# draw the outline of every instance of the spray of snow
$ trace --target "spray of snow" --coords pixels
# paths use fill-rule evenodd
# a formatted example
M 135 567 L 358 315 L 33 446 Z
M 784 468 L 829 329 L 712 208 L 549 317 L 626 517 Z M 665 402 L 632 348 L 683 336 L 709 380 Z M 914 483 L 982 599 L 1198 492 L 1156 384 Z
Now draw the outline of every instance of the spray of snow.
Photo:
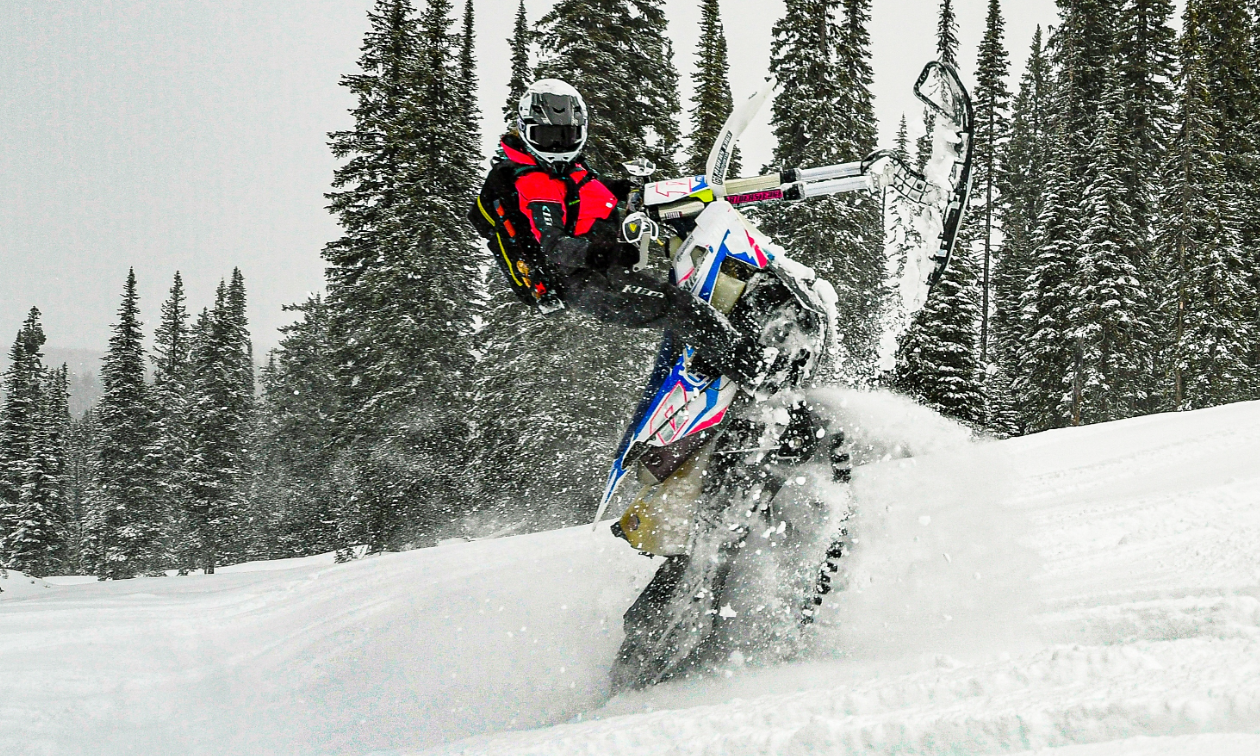
M 887 285 L 892 295 L 883 319 L 883 326 L 877 354 L 877 367 L 883 371 L 893 370 L 898 342 L 926 301 L 929 291 L 927 281 L 935 266 L 933 257 L 940 247 L 940 238 L 944 227 L 943 212 L 956 180 L 958 145 L 963 137 L 957 128 L 939 122 L 933 133 L 933 151 L 924 171 L 924 176 L 930 186 L 924 203 L 913 202 L 893 191 L 890 195 L 886 215 L 885 253 Z
M 826 410 L 831 426 L 846 429 L 855 464 L 852 487 L 856 515 L 852 523 L 853 554 L 842 562 L 847 590 L 833 594 L 824 606 L 814 644 L 818 653 L 838 653 L 850 658 L 890 658 L 927 653 L 977 653 L 1036 634 L 1029 619 L 1035 600 L 1027 581 L 1038 565 L 1035 555 L 1017 545 L 1028 529 L 1024 516 L 1002 505 L 1013 484 L 997 449 L 972 439 L 971 431 L 903 397 L 884 392 L 829 390 L 817 392 L 813 400 Z

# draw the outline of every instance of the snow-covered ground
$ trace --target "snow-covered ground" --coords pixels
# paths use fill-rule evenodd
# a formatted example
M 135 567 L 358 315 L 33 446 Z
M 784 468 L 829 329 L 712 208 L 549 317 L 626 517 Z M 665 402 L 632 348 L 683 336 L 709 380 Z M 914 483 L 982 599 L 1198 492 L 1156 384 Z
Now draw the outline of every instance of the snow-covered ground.
M 600 526 L 452 545 L 336 565 L 327 557 L 243 565 L 216 575 L 79 584 L 0 582 L 0 754 L 120 753 L 261 754 L 458 753 L 613 754 L 1046 754 L 1050 756 L 1260 754 L 1260 402 L 1139 419 L 998 442 L 972 442 L 960 428 L 887 395 L 829 392 L 821 396 L 850 429 L 855 449 L 856 552 L 848 559 L 849 588 L 829 603 L 802 659 L 773 668 L 740 667 L 607 700 L 607 665 L 620 640 L 620 616 L 656 567 Z

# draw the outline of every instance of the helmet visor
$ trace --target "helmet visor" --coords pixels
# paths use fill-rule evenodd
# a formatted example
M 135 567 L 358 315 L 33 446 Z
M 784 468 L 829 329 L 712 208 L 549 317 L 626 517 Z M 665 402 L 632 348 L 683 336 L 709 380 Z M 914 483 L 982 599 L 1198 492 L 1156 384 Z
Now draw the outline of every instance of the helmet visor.
M 528 124 L 526 128 L 525 139 L 538 150 L 546 152 L 570 152 L 579 149 L 582 143 L 584 127 L 577 125 Z

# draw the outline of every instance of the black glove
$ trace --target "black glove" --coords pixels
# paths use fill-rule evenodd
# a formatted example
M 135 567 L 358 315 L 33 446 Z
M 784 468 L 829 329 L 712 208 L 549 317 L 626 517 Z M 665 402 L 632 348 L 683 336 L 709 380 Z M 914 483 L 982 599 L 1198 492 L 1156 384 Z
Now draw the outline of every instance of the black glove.
M 543 242 L 547 257 L 559 267 L 568 270 L 587 268 L 602 271 L 614 266 L 630 268 L 640 260 L 638 250 L 627 244 L 612 242 L 592 242 L 588 239 L 568 237 Z
M 595 242 L 590 245 L 589 257 L 589 267 L 600 270 L 605 270 L 614 266 L 626 268 L 630 268 L 639 262 L 639 251 L 634 246 L 618 242 Z

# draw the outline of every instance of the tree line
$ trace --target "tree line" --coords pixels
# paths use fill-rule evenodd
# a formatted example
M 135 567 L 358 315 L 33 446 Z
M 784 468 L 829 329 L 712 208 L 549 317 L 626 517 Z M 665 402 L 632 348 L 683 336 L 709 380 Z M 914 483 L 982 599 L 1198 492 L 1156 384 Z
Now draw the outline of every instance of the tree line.
M 955 264 L 903 344 L 893 383 L 946 413 L 1003 434 L 1019 434 L 1157 412 L 1193 409 L 1260 397 L 1260 260 L 1257 256 L 1260 136 L 1255 127 L 1260 101 L 1256 71 L 1260 58 L 1260 4 L 1188 0 L 1177 30 L 1172 0 L 1059 0 L 1060 25 L 1034 35 L 1023 77 L 1013 98 L 1004 83 L 1008 70 L 999 2 L 990 0 L 987 26 L 976 64 L 977 168 L 970 220 Z M 939 53 L 943 59 L 957 54 L 950 0 L 942 0 Z
M 325 247 L 326 293 L 288 307 L 294 316 L 255 381 L 239 271 L 190 327 L 178 278 L 161 315 L 148 382 L 131 277 L 104 371 L 105 397 L 84 419 L 71 421 L 64 409 L 65 373 L 40 364 L 37 312 L 22 328 L 5 385 L 0 523 L 6 563 L 35 570 L 72 569 L 110 577 L 205 568 L 230 560 L 413 547 L 445 537 L 536 530 L 587 521 L 660 336 L 606 325 L 574 312 L 545 317 L 518 304 L 465 216 L 483 176 L 473 4 L 376 0 L 357 68 L 341 82 L 355 97 L 352 128 L 329 135 L 338 166 L 327 199 L 342 233 Z M 891 386 L 984 432 L 1009 435 L 1252 398 L 1260 391 L 1256 239 L 1260 234 L 1256 74 L 1260 43 L 1260 3 L 1189 0 L 1177 33 L 1171 0 L 1060 0 L 1060 23 L 1035 35 L 1018 91 L 1011 93 L 1001 2 L 990 0 L 972 88 L 977 118 L 974 192 L 953 265 L 899 344 L 892 365 L 881 362 L 881 340 L 892 299 L 885 282 L 889 262 L 918 240 L 895 197 L 862 194 L 760 206 L 751 213 L 762 228 L 836 287 L 840 331 L 822 380 L 860 386 Z M 663 0 L 560 0 L 532 23 L 522 1 L 517 5 L 503 113 L 511 128 L 518 99 L 534 77 L 562 77 L 585 95 L 592 121 L 587 155 L 597 171 L 617 176 L 623 161 L 646 155 L 667 175 L 702 171 L 707 150 L 732 104 L 719 0 L 703 0 L 693 100 L 684 115 Z M 870 0 L 788 0 L 773 26 L 770 69 L 781 83 L 771 106 L 775 148 L 767 170 L 853 161 L 876 148 L 869 38 Z M 937 124 L 925 111 L 922 138 L 913 139 L 904 116 L 895 145 L 908 163 L 926 164 Z M 940 0 L 936 54 L 957 66 L 960 52 L 952 0 Z
M 129 271 L 101 373 L 103 397 L 79 419 L 69 416 L 67 367 L 44 366 L 42 348 L 46 340 L 38 309 L 33 308 L 16 336 L 3 382 L 5 392 L 0 421 L 0 565 L 34 575 L 94 574 L 105 580 L 199 569 L 211 574 L 217 565 L 265 554 L 267 513 L 258 509 L 252 496 L 255 374 L 247 324 L 244 280 L 238 268 L 217 290 L 214 305 L 191 320 L 181 277 L 176 274 L 154 335 L 153 353 L 146 355 L 134 271 Z

